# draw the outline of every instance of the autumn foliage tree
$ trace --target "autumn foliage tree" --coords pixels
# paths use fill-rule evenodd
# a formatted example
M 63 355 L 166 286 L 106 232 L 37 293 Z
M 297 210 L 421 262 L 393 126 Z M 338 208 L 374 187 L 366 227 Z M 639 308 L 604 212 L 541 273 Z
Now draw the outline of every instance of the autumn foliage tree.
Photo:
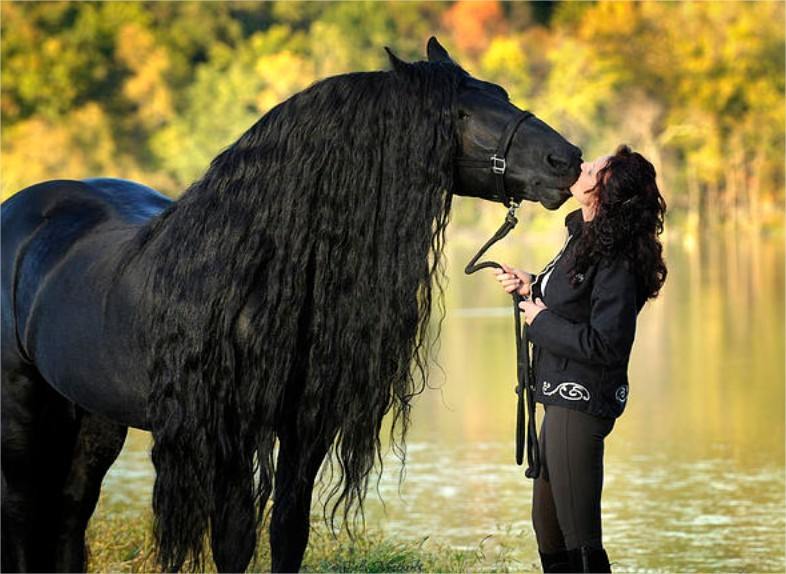
M 588 157 L 611 151 L 619 142 L 629 143 L 651 158 L 660 172 L 673 212 L 691 225 L 721 221 L 757 228 L 781 217 L 784 194 L 784 4 L 780 2 L 635 2 L 623 1 L 532 3 L 460 0 L 456 2 L 205 2 L 2 2 L 2 15 L 2 182 L 2 198 L 33 182 L 48 178 L 108 175 L 138 179 L 176 196 L 207 167 L 208 161 L 276 103 L 326 75 L 386 67 L 382 46 L 393 46 L 402 58 L 420 59 L 426 37 L 438 34 L 469 71 L 505 86 L 516 104 L 532 110 L 581 146 Z

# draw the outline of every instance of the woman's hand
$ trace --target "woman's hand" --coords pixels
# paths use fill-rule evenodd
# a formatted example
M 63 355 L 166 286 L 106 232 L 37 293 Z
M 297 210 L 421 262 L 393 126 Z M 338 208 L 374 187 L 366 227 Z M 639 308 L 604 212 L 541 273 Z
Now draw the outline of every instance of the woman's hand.
M 527 325 L 531 325 L 538 313 L 548 308 L 539 297 L 534 303 L 529 300 L 524 300 L 519 303 L 519 308 L 522 309 L 525 315 L 525 320 Z
M 503 269 L 493 268 L 493 272 L 503 288 L 507 293 L 511 293 L 516 289 L 521 296 L 529 296 L 531 283 L 532 283 L 533 277 L 530 273 L 514 268 L 502 263 L 501 265 Z

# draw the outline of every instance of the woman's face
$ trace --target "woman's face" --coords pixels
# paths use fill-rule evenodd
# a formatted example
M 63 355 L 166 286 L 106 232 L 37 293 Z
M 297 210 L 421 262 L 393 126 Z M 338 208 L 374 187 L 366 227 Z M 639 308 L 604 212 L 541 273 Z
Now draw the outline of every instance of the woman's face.
M 597 199 L 597 194 L 595 188 L 597 181 L 597 174 L 606 164 L 610 156 L 606 155 L 599 158 L 591 162 L 583 162 L 581 165 L 581 171 L 579 177 L 575 183 L 571 186 L 570 190 L 573 196 L 581 205 L 590 206 L 594 204 Z

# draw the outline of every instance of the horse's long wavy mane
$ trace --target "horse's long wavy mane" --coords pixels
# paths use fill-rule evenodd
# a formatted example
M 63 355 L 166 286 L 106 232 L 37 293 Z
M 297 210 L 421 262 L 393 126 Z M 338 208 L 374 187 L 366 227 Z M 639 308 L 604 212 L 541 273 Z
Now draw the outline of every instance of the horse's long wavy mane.
M 404 461 L 411 398 L 425 389 L 428 349 L 435 335 L 428 328 L 433 300 L 440 299 L 444 275 L 441 255 L 453 187 L 453 161 L 457 148 L 454 108 L 462 70 L 450 65 L 421 62 L 397 65 L 395 71 L 350 74 L 323 80 L 272 109 L 234 143 L 214 159 L 206 173 L 179 200 L 141 231 L 129 257 L 147 274 L 146 305 L 138 318 L 153 387 L 148 406 L 154 440 L 153 459 L 157 472 L 154 494 L 155 527 L 159 560 L 165 569 L 179 569 L 190 556 L 196 569 L 202 567 L 203 542 L 214 515 L 240 520 L 249 507 L 220 497 L 227 480 L 241 492 L 240 500 L 254 499 L 257 525 L 264 523 L 264 507 L 273 486 L 275 432 L 296 399 L 297 428 L 336 435 L 328 457 L 338 459 L 340 480 L 324 504 L 325 518 L 332 498 L 331 523 L 342 504 L 344 520 L 362 510 L 370 472 L 382 461 L 380 435 L 383 416 L 392 409 L 393 447 Z M 251 296 L 258 304 L 239 326 L 240 312 Z M 307 376 L 298 388 L 295 370 Z

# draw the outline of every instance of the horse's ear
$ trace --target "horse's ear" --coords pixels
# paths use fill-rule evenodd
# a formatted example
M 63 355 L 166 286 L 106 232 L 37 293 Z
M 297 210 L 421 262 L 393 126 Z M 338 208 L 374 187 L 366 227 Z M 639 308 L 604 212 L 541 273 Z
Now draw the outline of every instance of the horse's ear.
M 455 64 L 447 51 L 438 41 L 435 36 L 431 36 L 428 41 L 427 46 L 427 51 L 428 61 L 433 62 L 442 62 Z
M 406 66 L 406 62 L 398 58 L 392 51 L 389 47 L 385 46 L 385 51 L 387 52 L 391 65 L 394 70 L 400 70 Z

